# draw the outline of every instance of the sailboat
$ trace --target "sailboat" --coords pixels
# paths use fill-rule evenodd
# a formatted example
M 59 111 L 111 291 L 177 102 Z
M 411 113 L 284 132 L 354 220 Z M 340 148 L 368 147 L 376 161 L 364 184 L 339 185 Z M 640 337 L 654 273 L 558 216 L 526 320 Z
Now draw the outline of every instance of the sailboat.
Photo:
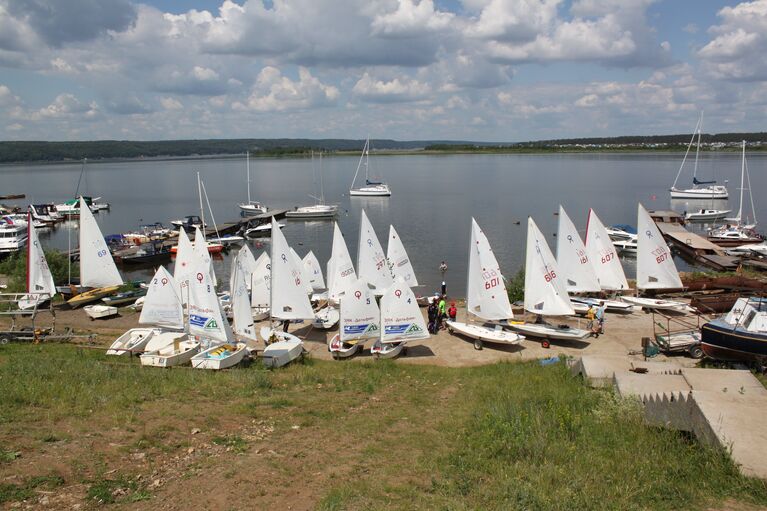
M 320 308 L 315 311 L 315 318 L 312 324 L 314 327 L 326 330 L 334 327 L 340 319 L 340 314 L 337 308 L 332 306 L 328 299 L 328 293 L 326 289 L 321 267 L 318 260 L 311 250 L 303 257 L 302 263 L 304 267 L 305 273 L 308 277 L 312 288 L 311 302 L 319 304 Z
M 251 310 L 255 321 L 260 321 L 269 317 L 271 292 L 270 288 L 271 278 L 271 266 L 269 254 L 264 251 L 256 261 L 255 267 L 251 275 Z
M 357 269 L 359 278 L 369 283 L 373 290 L 375 295 L 379 296 L 384 294 L 387 289 L 393 284 L 393 278 L 389 268 L 389 264 L 379 240 L 363 208 L 361 215 L 360 232 L 359 236 Z
M 359 279 L 349 286 L 340 301 L 340 324 L 339 333 L 333 336 L 328 344 L 328 348 L 334 359 L 349 357 L 360 351 L 365 340 L 379 338 L 380 322 L 380 311 L 372 291 L 365 280 Z
M 674 263 L 672 255 L 661 233 L 647 211 L 640 202 L 638 206 L 638 224 L 637 279 L 636 284 L 637 290 L 660 290 L 679 289 L 684 288 Z M 684 311 L 688 309 L 687 303 L 634 296 L 622 296 L 621 300 L 647 309 Z
M 391 272 L 395 279 L 400 278 L 406 283 L 408 287 L 415 287 L 419 285 L 413 269 L 412 265 L 402 241 L 393 226 L 390 225 L 389 238 L 387 249 L 387 259 L 391 268 Z
M 446 326 L 451 334 L 457 333 L 474 340 L 474 349 L 482 350 L 484 342 L 517 345 L 523 340 L 522 336 L 504 330 L 500 324 L 491 327 L 469 323 L 469 314 L 486 321 L 505 321 L 514 318 L 501 271 L 488 240 L 474 219 L 472 218 L 467 277 L 467 297 L 466 302 L 467 322 L 447 321 Z
M 247 184 L 247 202 L 238 204 L 238 206 L 243 214 L 247 216 L 253 216 L 262 214 L 267 212 L 267 208 L 260 203 L 251 199 L 250 173 L 249 158 L 249 152 L 246 152 L 246 162 Z
M 28 213 L 27 277 L 27 294 L 21 297 L 18 302 L 19 309 L 24 310 L 32 309 L 39 306 L 48 301 L 56 294 L 56 288 L 53 278 L 31 217 L 31 213 Z
M 256 341 L 256 336 L 247 287 L 247 272 L 241 260 L 236 263 L 233 281 L 234 285 L 231 289 L 234 323 L 233 334 L 226 329 L 227 339 L 221 344 L 214 344 L 206 350 L 194 355 L 191 359 L 192 368 L 219 370 L 233 367 L 241 362 L 248 354 L 246 341 Z
M 345 241 L 337 223 L 334 223 L 334 232 L 331 256 L 327 264 L 328 298 L 330 303 L 339 304 L 341 298 L 350 286 L 357 281 L 357 276 Z
M 600 287 L 604 291 L 622 291 L 628 289 L 628 285 L 623 268 L 617 254 L 616 249 L 607 232 L 606 228 L 594 211 L 590 208 L 587 224 L 587 229 L 585 245 L 587 255 L 596 272 Z M 598 305 L 603 301 L 607 311 L 628 313 L 634 309 L 630 304 L 617 300 L 578 298 L 579 302 L 589 305 Z
M 745 154 L 746 141 L 742 141 L 742 147 L 741 178 L 739 207 L 737 216 L 729 218 L 725 218 L 726 225 L 711 230 L 708 234 L 708 239 L 717 244 L 723 246 L 734 246 L 761 243 L 765 238 L 755 231 L 757 222 L 756 219 L 753 197 Z M 751 207 L 751 211 L 750 224 L 743 213 L 744 205 L 744 190 L 748 188 Z
M 66 302 L 73 308 L 77 307 L 115 293 L 123 284 L 123 280 L 115 264 L 108 247 L 92 213 L 81 196 L 80 201 L 80 225 L 79 234 L 80 256 L 79 260 L 80 270 L 80 286 L 95 288 L 78 294 Z
M 601 291 L 598 278 L 586 251 L 585 247 L 575 226 L 562 206 L 560 204 L 558 218 L 557 251 L 557 262 L 565 280 L 567 293 L 595 293 Z M 569 296 L 576 313 L 583 314 L 587 312 L 590 306 L 584 303 L 577 302 L 578 297 Z
M 698 161 L 700 148 L 702 121 L 703 115 L 701 113 L 693 135 L 689 143 L 681 165 L 674 182 L 670 190 L 670 195 L 672 199 L 682 198 L 695 199 L 728 199 L 728 192 L 725 186 L 721 185 L 716 185 L 716 180 L 700 181 L 697 178 Z M 678 189 L 676 186 L 691 148 L 697 136 L 697 140 L 694 166 L 693 177 L 693 187 L 686 189 Z
M 575 312 L 567 292 L 567 284 L 545 239 L 533 219 L 528 217 L 528 226 L 525 271 L 524 309 L 535 314 L 540 318 L 544 316 L 560 316 L 573 315 Z M 549 347 L 550 340 L 582 340 L 591 335 L 590 331 L 571 327 L 564 325 L 558 326 L 538 321 L 534 323 L 519 323 L 515 322 L 509 325 L 511 329 L 522 333 L 528 337 L 542 338 L 542 347 Z
M 285 217 L 297 219 L 308 219 L 331 218 L 337 214 L 338 209 L 338 205 L 325 203 L 323 178 L 322 173 L 322 155 L 320 152 L 319 159 L 319 183 L 320 193 L 318 198 L 310 194 L 310 197 L 315 199 L 317 203 L 309 206 L 297 207 L 294 210 L 285 212 Z M 314 174 L 314 154 L 312 151 L 312 169 Z
M 394 358 L 401 354 L 405 348 L 405 344 L 410 341 L 429 338 L 429 333 L 415 295 L 408 285 L 403 279 L 397 278 L 394 283 L 380 299 L 380 336 L 371 348 L 371 354 L 377 358 Z
M 144 350 L 150 341 L 153 341 L 152 349 L 158 349 L 171 344 L 179 337 L 183 336 L 184 320 L 182 306 L 179 294 L 179 289 L 173 277 L 164 267 L 160 265 L 150 283 L 139 318 L 139 324 L 153 326 L 134 328 L 128 330 L 114 341 L 106 353 L 107 355 L 124 356 Z
M 391 191 L 388 184 L 382 182 L 370 180 L 369 171 L 369 158 L 370 140 L 368 136 L 365 144 L 355 173 L 349 194 L 351 196 L 391 196 Z M 359 188 L 355 188 L 355 183 L 360 169 L 364 165 L 365 174 L 365 184 Z
M 270 323 L 275 320 L 284 321 L 299 321 L 310 320 L 314 318 L 314 313 L 306 291 L 306 285 L 303 280 L 302 268 L 297 266 L 290 252 L 290 248 L 283 234 L 276 225 L 276 221 L 272 217 L 271 272 L 270 295 Z M 260 332 L 262 337 L 267 345 L 263 353 L 264 365 L 271 367 L 280 367 L 301 356 L 303 352 L 303 342 L 297 337 L 285 331 L 276 330 L 273 326 L 262 328 Z

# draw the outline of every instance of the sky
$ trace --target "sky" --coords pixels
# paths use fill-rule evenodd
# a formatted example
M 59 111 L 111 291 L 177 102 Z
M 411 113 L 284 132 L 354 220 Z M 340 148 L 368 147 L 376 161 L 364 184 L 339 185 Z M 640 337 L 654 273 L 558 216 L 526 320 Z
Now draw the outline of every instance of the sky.
M 152 140 L 222 138 L 388 138 L 402 140 L 469 140 L 504 142 L 577 137 L 691 133 L 702 110 L 704 133 L 767 131 L 767 0 L 741 2 L 708 0 L 236 0 L 0 0 L 0 140 Z

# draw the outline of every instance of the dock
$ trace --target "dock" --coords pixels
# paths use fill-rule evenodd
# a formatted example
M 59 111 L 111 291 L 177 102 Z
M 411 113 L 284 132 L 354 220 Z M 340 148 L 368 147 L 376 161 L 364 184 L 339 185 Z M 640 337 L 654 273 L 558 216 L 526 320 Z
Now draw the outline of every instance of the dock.
M 719 271 L 735 270 L 738 266 L 740 258 L 732 256 L 728 256 L 722 248 L 699 235 L 689 231 L 681 224 L 674 222 L 656 221 L 656 224 L 666 240 L 690 260 Z
M 638 399 L 643 407 L 645 421 L 650 425 L 693 433 L 701 443 L 721 448 L 728 453 L 744 475 L 767 479 L 767 431 L 762 427 L 767 419 L 767 389 L 747 370 L 731 370 L 681 367 L 673 362 L 633 361 L 618 356 L 584 356 L 570 367 L 573 373 L 582 375 L 587 383 L 593 386 L 612 385 L 621 397 Z

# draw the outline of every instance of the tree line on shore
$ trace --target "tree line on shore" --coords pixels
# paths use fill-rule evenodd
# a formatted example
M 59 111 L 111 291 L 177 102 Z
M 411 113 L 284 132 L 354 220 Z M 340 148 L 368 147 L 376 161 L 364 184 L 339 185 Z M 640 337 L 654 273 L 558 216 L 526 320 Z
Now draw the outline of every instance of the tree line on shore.
M 269 156 L 274 157 L 304 155 L 320 151 L 332 153 L 350 151 L 359 151 L 364 145 L 364 140 L 342 139 L 207 139 L 201 140 L 133 141 L 121 140 L 79 141 L 64 142 L 50 141 L 0 141 L 0 163 L 78 161 L 85 158 L 97 160 L 106 159 L 175 158 L 210 156 L 239 155 L 249 151 L 254 156 Z M 627 150 L 646 149 L 675 150 L 686 147 L 690 140 L 690 134 L 681 135 L 629 136 L 546 140 L 514 143 L 454 141 L 401 141 L 386 139 L 371 140 L 372 151 L 492 152 L 549 152 L 575 150 Z M 767 149 L 767 132 L 747 133 L 702 134 L 702 142 L 707 149 L 725 150 L 736 147 L 743 139 L 749 144 L 749 150 Z

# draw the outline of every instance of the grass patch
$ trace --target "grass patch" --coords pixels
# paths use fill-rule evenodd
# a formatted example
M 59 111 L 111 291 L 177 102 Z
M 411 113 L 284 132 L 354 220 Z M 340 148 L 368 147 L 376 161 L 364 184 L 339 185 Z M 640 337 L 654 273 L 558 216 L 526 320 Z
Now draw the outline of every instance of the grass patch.
M 246 452 L 248 449 L 248 444 L 246 440 L 237 435 L 226 435 L 224 436 L 217 436 L 212 438 L 212 442 L 217 445 L 224 446 L 229 450 L 237 454 Z
M 618 399 L 612 391 L 588 389 L 561 364 L 543 367 L 536 363 L 503 363 L 490 366 L 458 369 L 410 365 L 390 361 L 345 363 L 314 361 L 271 371 L 255 364 L 248 368 L 214 373 L 188 370 L 154 370 L 136 365 L 110 363 L 103 354 L 62 345 L 9 345 L 0 348 L 0 416 L 10 428 L 0 428 L 1 445 L 33 445 L 30 458 L 48 442 L 55 442 L 56 421 L 65 420 L 73 431 L 97 431 L 86 441 L 95 447 L 80 468 L 72 458 L 73 479 L 89 481 L 88 502 L 125 503 L 151 497 L 144 486 L 123 476 L 95 477 L 112 468 L 126 474 L 124 452 L 138 447 L 167 453 L 189 445 L 203 449 L 189 434 L 192 426 L 216 433 L 210 442 L 239 454 L 238 470 L 269 471 L 310 489 L 306 482 L 330 475 L 315 498 L 319 509 L 615 509 L 657 509 L 700 508 L 731 500 L 767 505 L 767 488 L 763 482 L 742 476 L 724 452 L 707 448 L 682 433 L 645 427 L 637 402 Z M 39 486 L 52 483 L 30 481 L 0 486 L 3 502 L 28 499 Z M 117 454 L 98 448 L 111 440 L 109 431 L 118 431 L 123 449 Z M 63 454 L 76 451 L 80 437 L 72 433 L 60 447 Z M 205 457 L 212 474 L 231 457 Z M 272 496 L 267 488 L 248 505 L 258 508 Z M 11 471 L 14 465 L 0 465 L 0 470 Z M 0 449 L 0 463 L 3 459 L 9 451 Z
M 114 478 L 100 479 L 91 483 L 88 489 L 87 498 L 99 504 L 111 504 L 119 502 L 136 502 L 149 499 L 152 495 L 141 487 L 138 483 L 123 476 Z
M 21 453 L 17 451 L 6 450 L 0 447 L 0 463 L 9 463 L 20 457 Z
M 30 499 L 35 496 L 35 490 L 38 489 L 52 490 L 64 484 L 64 479 L 57 475 L 50 475 L 48 476 L 40 476 L 31 478 L 21 484 L 4 483 L 0 483 L 0 504 L 7 502 L 16 502 Z

